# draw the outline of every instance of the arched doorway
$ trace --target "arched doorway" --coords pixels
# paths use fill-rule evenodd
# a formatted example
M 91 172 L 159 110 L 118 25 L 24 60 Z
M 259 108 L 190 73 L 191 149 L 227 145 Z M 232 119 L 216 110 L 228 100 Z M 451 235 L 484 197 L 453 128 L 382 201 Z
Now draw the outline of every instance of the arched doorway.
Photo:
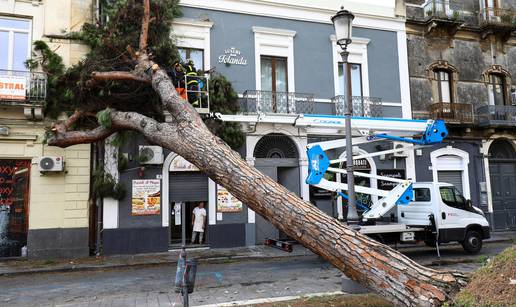
M 498 139 L 492 143 L 489 149 L 489 166 L 492 198 L 493 210 L 493 227 L 498 230 L 516 228 L 516 151 L 514 146 L 509 140 L 503 139 Z
M 284 186 L 289 190 L 299 195 L 301 190 L 300 182 L 299 152 L 296 144 L 289 136 L 279 133 L 270 133 L 260 138 L 256 144 L 253 151 L 254 163 L 255 167 L 265 174 Z M 258 244 L 264 242 L 265 238 L 272 238 L 287 239 L 287 236 L 274 227 L 270 222 L 257 215 L 255 220 L 256 226 L 256 241 Z

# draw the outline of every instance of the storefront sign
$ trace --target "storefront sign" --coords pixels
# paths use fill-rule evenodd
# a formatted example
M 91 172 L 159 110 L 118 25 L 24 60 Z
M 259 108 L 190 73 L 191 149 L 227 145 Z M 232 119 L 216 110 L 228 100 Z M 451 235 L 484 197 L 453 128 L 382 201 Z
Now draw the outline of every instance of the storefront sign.
M 377 174 L 380 176 L 389 177 L 397 179 L 405 179 L 405 170 L 399 169 L 381 169 L 383 170 L 378 170 Z M 384 190 L 392 190 L 396 185 L 397 187 L 398 183 L 380 180 L 378 180 L 378 188 Z
M 132 180 L 132 215 L 160 215 L 160 200 L 161 202 L 160 193 L 161 184 L 160 186 L 160 180 Z
M 217 185 L 217 211 L 226 213 L 231 212 L 241 212 L 242 210 L 242 202 L 240 201 L 235 197 L 231 194 L 223 187 L 219 185 Z
M 370 170 L 370 166 L 369 162 L 365 159 L 355 159 L 354 161 L 353 159 L 354 170 Z M 346 166 L 346 162 L 343 162 L 343 166 L 341 167 L 345 168 Z
M 200 171 L 197 167 L 186 160 L 182 157 L 178 155 L 178 156 L 175 157 L 171 163 L 169 170 L 170 171 Z
M 26 77 L 8 76 L 0 76 L 0 99 L 19 100 L 25 100 L 26 96 Z
M 224 50 L 224 54 L 219 55 L 218 60 L 219 63 L 226 64 L 243 65 L 247 65 L 247 59 L 242 55 L 240 50 L 233 47 Z

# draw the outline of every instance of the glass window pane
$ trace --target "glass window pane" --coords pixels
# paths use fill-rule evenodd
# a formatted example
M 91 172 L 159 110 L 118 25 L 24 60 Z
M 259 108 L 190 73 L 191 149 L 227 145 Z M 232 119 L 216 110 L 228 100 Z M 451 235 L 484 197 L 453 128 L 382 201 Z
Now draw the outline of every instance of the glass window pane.
M 29 35 L 26 33 L 14 33 L 13 59 L 13 70 L 27 70 L 27 69 L 24 63 L 27 59 L 29 44 Z
M 338 95 L 344 95 L 345 93 L 344 87 L 345 79 L 343 65 L 343 63 L 339 63 L 338 68 L 338 82 L 339 86 L 338 87 Z
M 418 188 L 414 189 L 414 201 L 419 202 L 417 201 L 422 201 L 426 202 L 431 201 L 430 189 L 426 188 Z
M 446 205 L 453 206 L 455 205 L 455 198 L 453 189 L 450 187 L 441 187 L 440 190 L 440 192 L 442 200 Z
M 350 64 L 350 68 L 351 78 L 352 96 L 362 96 L 361 69 L 361 65 L 359 64 Z
M 261 90 L 268 91 L 272 91 L 272 59 L 267 57 L 262 57 L 261 60 Z
M 0 31 L 0 69 L 8 69 L 8 62 L 9 34 L 8 32 Z
M 451 103 L 450 91 L 450 88 L 449 81 L 440 81 L 441 93 L 441 102 Z
M 275 73 L 276 81 L 276 91 L 279 92 L 286 92 L 288 91 L 287 84 L 287 63 L 286 59 L 276 59 L 276 69 Z
M 13 19 L 7 18 L 0 18 L 0 28 L 20 29 L 23 30 L 30 30 L 30 21 L 28 20 Z
M 199 70 L 203 70 L 204 68 L 204 50 L 200 49 L 182 48 L 178 48 L 179 55 L 182 62 L 186 62 L 188 60 L 192 60 L 196 69 Z

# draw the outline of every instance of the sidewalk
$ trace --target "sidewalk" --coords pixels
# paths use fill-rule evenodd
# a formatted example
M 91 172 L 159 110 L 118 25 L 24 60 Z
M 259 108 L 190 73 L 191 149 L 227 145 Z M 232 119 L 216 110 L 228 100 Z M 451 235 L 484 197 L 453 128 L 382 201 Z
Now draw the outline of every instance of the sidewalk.
M 173 250 L 168 252 L 147 254 L 92 257 L 73 259 L 39 260 L 30 260 L 24 259 L 0 261 L 0 276 L 11 276 L 25 274 L 81 271 L 98 270 L 129 267 L 136 266 L 151 266 L 167 264 L 176 264 L 179 256 L 180 250 Z M 289 257 L 302 257 L 314 255 L 311 251 L 299 244 L 294 244 L 293 252 L 288 253 L 278 249 L 263 245 L 248 247 L 217 249 L 199 248 L 191 249 L 187 249 L 187 256 L 198 258 L 200 263 L 221 263 L 246 260 L 275 259 Z M 516 241 L 516 231 L 504 232 L 492 233 L 492 237 L 484 242 L 488 243 Z M 410 249 L 422 247 L 425 245 L 404 245 L 398 247 L 400 250 L 410 248 Z

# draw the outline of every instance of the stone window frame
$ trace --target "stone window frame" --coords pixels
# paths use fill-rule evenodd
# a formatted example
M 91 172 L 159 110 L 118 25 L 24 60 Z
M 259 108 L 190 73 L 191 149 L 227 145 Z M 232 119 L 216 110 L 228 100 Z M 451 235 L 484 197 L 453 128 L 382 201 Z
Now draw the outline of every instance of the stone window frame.
M 459 77 L 458 69 L 447 61 L 443 60 L 439 60 L 431 64 L 430 64 L 426 70 L 428 79 L 431 81 L 432 89 L 432 95 L 433 103 L 440 103 L 439 98 L 439 93 L 438 82 L 440 81 L 435 78 L 435 71 L 447 71 L 450 75 L 450 82 L 449 80 L 451 98 L 450 96 L 450 103 L 458 103 L 457 98 L 457 84 Z
M 482 73 L 482 79 L 485 85 L 489 96 L 489 85 L 491 84 L 490 79 L 490 75 L 494 74 L 502 76 L 505 80 L 505 84 L 504 95 L 505 103 L 511 105 L 511 95 L 510 91 L 512 86 L 512 77 L 509 71 L 505 69 L 502 65 L 492 65 Z

